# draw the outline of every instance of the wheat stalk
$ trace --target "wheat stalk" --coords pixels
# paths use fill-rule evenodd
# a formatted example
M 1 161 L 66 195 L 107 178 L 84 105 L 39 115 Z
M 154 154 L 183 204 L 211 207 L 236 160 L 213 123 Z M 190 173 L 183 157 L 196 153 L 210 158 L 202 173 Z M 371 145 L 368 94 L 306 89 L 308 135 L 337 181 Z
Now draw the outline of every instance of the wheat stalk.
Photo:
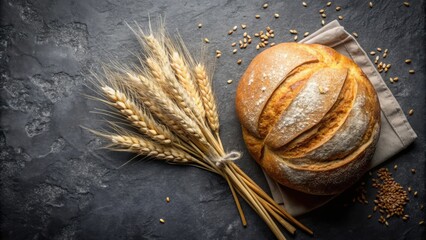
M 147 56 L 145 60 L 140 58 L 141 67 L 137 67 L 133 69 L 116 64 L 115 69 L 104 69 L 106 82 L 98 81 L 98 86 L 107 100 L 101 100 L 114 106 L 125 119 L 138 130 L 138 134 L 134 134 L 120 126 L 110 123 L 115 133 L 103 133 L 91 130 L 94 133 L 107 139 L 113 144 L 108 147 L 112 150 L 134 152 L 141 155 L 163 160 L 171 163 L 193 165 L 216 173 L 224 177 L 228 183 L 243 224 L 246 227 L 246 220 L 238 199 L 237 192 L 253 208 L 266 223 L 278 239 L 286 239 L 276 223 L 280 224 L 292 234 L 296 230 L 292 224 L 311 234 L 312 232 L 286 212 L 235 164 L 231 160 L 236 160 L 235 153 L 225 153 L 219 137 L 219 118 L 210 80 L 206 67 L 202 62 L 195 65 L 191 57 L 186 52 L 183 44 L 179 51 L 175 46 L 164 34 L 160 34 L 158 39 L 151 33 L 147 36 L 139 27 L 139 32 L 134 31 L 145 50 Z
M 212 131 L 217 135 L 219 131 L 219 119 L 215 102 L 215 99 L 212 90 L 211 84 L 207 74 L 205 66 L 201 64 L 197 64 L 194 70 L 196 79 L 200 92 L 204 108 L 205 108 L 206 116 L 209 125 Z

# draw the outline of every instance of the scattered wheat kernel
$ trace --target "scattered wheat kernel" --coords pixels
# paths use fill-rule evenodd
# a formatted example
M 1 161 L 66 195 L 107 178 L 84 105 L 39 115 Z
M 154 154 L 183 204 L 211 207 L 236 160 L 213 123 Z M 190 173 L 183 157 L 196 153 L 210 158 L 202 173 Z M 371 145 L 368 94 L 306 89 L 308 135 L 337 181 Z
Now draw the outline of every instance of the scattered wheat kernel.
M 413 61 L 411 59 L 407 59 L 406 58 L 405 63 L 409 64 Z
M 411 6 L 410 5 L 410 3 L 408 2 L 403 2 L 403 4 L 407 7 Z
M 373 7 L 373 3 L 371 2 L 369 2 L 369 7 L 372 8 Z
M 245 24 L 241 24 L 241 28 L 244 29 L 248 26 Z
M 372 216 L 373 215 L 368 215 L 368 219 L 370 219 Z
M 394 77 L 394 81 L 398 81 L 399 79 L 399 77 Z
M 169 203 L 170 202 L 170 198 L 168 197 L 166 197 L 166 202 Z
M 238 26 L 234 26 L 233 29 L 233 31 L 236 31 L 238 28 Z
M 332 3 L 333 2 L 327 2 L 326 6 L 327 4 L 327 7 L 330 7 Z
M 411 168 L 411 173 L 415 174 L 416 172 L 417 171 L 413 168 L 412 170 Z M 409 114 L 410 115 L 412 115 L 414 111 L 413 109 L 410 109 Z M 410 113 L 411 113 L 412 114 L 410 114 Z
M 325 24 L 325 22 L 322 18 L 321 23 L 323 27 Z
M 319 12 L 321 14 L 322 14 L 326 11 L 324 9 L 320 9 Z
M 341 9 L 340 5 L 339 7 L 338 5 L 335 9 L 336 11 L 340 11 Z
M 207 43 L 209 43 L 209 39 L 208 38 L 204 38 L 204 42 Z
M 239 66 L 242 62 L 242 60 L 240 59 L 239 60 L 238 58 L 237 63 Z
M 410 188 L 409 186 L 407 190 L 409 191 L 407 192 L 409 192 L 413 191 L 412 190 L 411 186 Z
M 422 221 L 419 222 L 419 225 L 423 225 L 424 223 L 423 219 Z
M 385 52 L 382 57 L 385 58 L 387 57 L 387 53 Z
M 392 83 L 394 83 L 394 79 L 392 78 L 391 78 L 388 80 Z
M 343 20 L 343 16 L 338 16 L 339 21 L 340 20 Z
M 388 221 L 385 221 L 385 225 L 388 226 L 389 226 L 389 225 Z
M 326 18 L 326 14 L 324 13 L 322 14 L 321 15 L 322 18 Z
M 274 16 L 275 18 L 279 18 L 281 16 L 277 13 L 275 13 Z
M 307 37 L 310 33 L 309 32 L 305 32 L 304 35 L 304 37 Z
M 234 42 L 230 45 L 233 47 L 237 46 L 236 45 L 236 42 Z
M 270 46 L 271 47 L 275 46 L 275 43 L 271 43 Z
M 231 35 L 233 32 L 233 30 L 229 30 L 231 31 L 228 31 L 228 35 Z
M 413 197 L 417 197 L 418 193 L 416 190 L 413 195 L 415 196 Z
M 306 2 L 302 2 L 302 4 L 305 8 L 306 7 L 308 6 Z
M 234 81 L 230 79 L 230 80 L 227 81 L 228 84 L 230 84 Z
M 294 36 L 294 41 L 297 41 L 298 40 L 298 36 L 296 36 L 298 35 Z
M 394 165 L 393 169 L 394 167 L 394 170 L 397 170 L 398 166 L 396 165 Z
M 247 35 L 247 32 L 244 32 L 243 35 L 243 37 L 247 37 L 248 33 Z
M 355 32 L 352 33 L 354 37 L 358 38 L 358 34 Z
M 160 223 L 164 224 L 165 222 L 165 220 L 161 218 L 159 221 L 160 221 Z
M 258 43 L 256 46 L 257 51 L 258 50 L 259 50 L 260 47 Z
M 409 70 L 410 75 L 411 74 L 414 74 L 415 72 L 415 71 L 411 69 L 412 70 Z
M 255 18 L 258 19 L 260 18 L 260 15 L 255 15 Z
M 420 210 L 423 210 L 424 209 L 424 205 L 422 203 L 420 206 Z
M 237 53 L 237 49 L 233 49 L 233 54 Z
M 375 55 L 376 54 L 373 50 L 372 52 L 371 50 L 370 55 Z
M 268 6 L 268 4 L 266 2 L 264 5 L 263 3 L 263 7 L 265 10 Z
M 377 48 L 377 51 L 380 52 L 383 50 L 381 48 Z
M 198 28 L 201 28 L 202 27 L 202 23 L 199 23 L 198 26 Z
M 414 109 L 410 109 L 408 113 L 410 116 L 414 114 Z M 411 172 L 414 173 L 415 173 L 415 169 L 412 169 Z M 414 170 L 414 171 L 413 172 L 413 170 Z
M 325 92 L 322 86 L 318 86 L 318 87 L 320 94 L 325 94 Z

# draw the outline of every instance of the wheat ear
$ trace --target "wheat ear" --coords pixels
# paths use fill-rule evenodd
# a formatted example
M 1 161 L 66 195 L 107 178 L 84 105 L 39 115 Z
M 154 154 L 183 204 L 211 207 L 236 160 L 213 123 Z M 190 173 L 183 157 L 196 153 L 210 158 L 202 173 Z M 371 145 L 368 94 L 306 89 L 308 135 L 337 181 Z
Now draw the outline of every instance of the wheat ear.
M 161 121 L 168 126 L 180 136 L 182 137 L 187 136 L 195 138 L 197 143 L 198 141 L 204 145 L 203 151 L 208 144 L 198 125 L 179 108 L 172 100 L 168 98 L 163 96 L 164 93 L 161 88 L 156 85 L 155 82 L 149 80 L 141 75 L 137 77 L 131 74 L 127 75 L 134 80 L 132 81 L 138 81 L 135 79 L 139 79 L 139 82 L 144 91 L 143 94 L 138 95 L 147 108 Z
M 150 114 L 144 111 L 140 110 L 141 109 L 123 93 L 108 86 L 105 86 L 101 89 L 111 102 L 127 119 L 133 126 L 137 127 L 140 132 L 155 141 L 162 144 L 170 144 L 173 140 L 177 141 L 176 140 L 173 134 L 165 127 L 159 124 L 154 120 Z
M 115 146 L 137 153 L 141 155 L 158 158 L 164 160 L 176 163 L 187 163 L 196 161 L 192 156 L 179 149 L 169 146 L 165 147 L 161 145 L 151 141 L 139 137 L 133 136 L 126 134 L 127 135 L 115 134 L 110 135 L 104 135 L 104 137 L 109 138 Z
M 217 111 L 217 107 L 215 103 L 215 99 L 212 90 L 211 84 L 204 65 L 200 64 L 196 64 L 195 69 L 194 68 L 195 76 L 200 92 L 201 97 L 202 95 L 202 101 L 205 109 L 207 121 L 212 131 L 217 135 L 219 131 L 219 119 Z
M 147 58 L 147 64 L 149 68 L 150 72 L 153 77 L 159 84 L 163 90 L 167 93 L 170 98 L 174 100 L 179 107 L 185 112 L 187 116 L 194 116 L 198 118 L 198 119 L 202 119 L 197 110 L 187 91 L 183 87 L 177 80 L 170 67 L 170 65 L 160 65 L 161 63 L 156 61 L 152 58 Z
M 179 54 L 178 52 L 174 51 L 171 55 L 171 66 L 177 78 L 189 94 L 193 99 L 199 116 L 200 116 L 200 120 L 204 120 L 205 116 L 205 112 L 203 104 L 200 95 L 199 91 L 197 88 L 196 84 L 193 79 L 185 62 Z
M 144 49 L 149 52 L 149 56 L 150 54 L 153 58 L 154 56 L 156 60 L 163 64 L 167 64 L 168 62 L 168 56 L 166 51 L 162 43 L 155 38 L 152 34 L 148 35 L 143 36 L 144 41 L 146 46 Z

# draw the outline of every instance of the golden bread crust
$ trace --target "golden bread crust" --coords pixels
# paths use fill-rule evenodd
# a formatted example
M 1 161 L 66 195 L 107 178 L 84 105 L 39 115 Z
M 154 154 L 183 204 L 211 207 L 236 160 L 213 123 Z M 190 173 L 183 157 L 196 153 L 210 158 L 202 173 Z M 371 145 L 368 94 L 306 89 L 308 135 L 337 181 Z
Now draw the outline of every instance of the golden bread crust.
M 250 153 L 270 176 L 283 185 L 307 193 L 321 195 L 330 195 L 340 192 L 359 179 L 365 172 L 373 154 L 380 130 L 380 110 L 378 98 L 372 85 L 360 68 L 350 59 L 328 47 L 315 44 L 283 43 L 266 50 L 254 58 L 239 82 L 236 98 L 236 109 L 242 126 L 244 140 Z

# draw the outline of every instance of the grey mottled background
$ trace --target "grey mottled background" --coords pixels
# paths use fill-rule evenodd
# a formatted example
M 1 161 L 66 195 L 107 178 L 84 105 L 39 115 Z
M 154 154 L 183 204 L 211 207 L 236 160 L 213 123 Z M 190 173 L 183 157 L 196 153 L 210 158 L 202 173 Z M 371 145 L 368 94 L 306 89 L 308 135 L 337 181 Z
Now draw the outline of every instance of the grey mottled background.
M 404 187 L 411 186 L 420 192 L 418 198 L 411 197 L 407 210 L 411 220 L 389 219 L 389 228 L 377 223 L 377 214 L 369 221 L 366 216 L 371 213 L 375 189 L 367 188 L 370 205 L 351 204 L 351 190 L 326 206 L 299 219 L 314 230 L 316 239 L 424 239 L 424 225 L 419 227 L 418 222 L 425 217 L 419 206 L 425 199 L 424 183 L 425 161 L 425 2 L 412 0 L 409 8 L 403 6 L 400 0 L 373 1 L 374 7 L 370 9 L 367 1 L 332 1 L 332 7 L 325 8 L 326 1 L 307 1 L 309 7 L 304 8 L 300 1 L 269 1 L 269 8 L 262 9 L 263 1 L 196 1 L 80 0 L 2 0 L 0 4 L 0 76 L 1 82 L 0 119 L 1 239 L 275 239 L 263 221 L 247 206 L 243 205 L 249 224 L 247 228 L 242 228 L 229 190 L 224 179 L 196 168 L 172 166 L 150 160 L 137 161 L 118 169 L 131 155 L 98 150 L 103 142 L 78 127 L 82 125 L 90 127 L 100 126 L 99 117 L 88 112 L 98 105 L 82 96 L 91 92 L 85 86 L 89 69 L 97 69 L 99 63 L 113 56 L 126 61 L 134 61 L 131 52 L 138 51 L 138 44 L 125 23 L 136 21 L 146 27 L 149 16 L 166 16 L 166 25 L 171 33 L 178 29 L 194 56 L 199 54 L 202 44 L 201 39 L 208 36 L 211 55 L 217 48 L 224 53 L 216 62 L 214 88 L 219 101 L 222 138 L 227 149 L 241 150 L 246 155 L 237 163 L 263 187 L 267 188 L 261 171 L 245 150 L 234 108 L 234 96 L 239 77 L 257 52 L 254 45 L 233 55 L 230 44 L 241 37 L 241 30 L 231 36 L 226 33 L 235 25 L 248 24 L 247 31 L 252 34 L 270 25 L 276 32 L 275 42 L 293 41 L 287 30 L 294 28 L 301 32 L 312 32 L 321 27 L 318 11 L 324 7 L 327 11 L 326 23 L 343 15 L 341 23 L 350 32 L 358 32 L 360 44 L 369 52 L 377 47 L 389 49 L 388 62 L 393 64 L 390 72 L 383 75 L 385 79 L 395 76 L 401 78 L 398 83 L 388 85 L 406 113 L 412 107 L 416 112 L 408 118 L 419 137 L 413 145 L 382 166 L 391 168 L 398 163 L 398 171 L 393 175 Z M 286 235 L 291 239 L 313 239 L 301 231 L 294 236 Z M 407 58 L 414 59 L 410 67 L 402 61 Z M 238 58 L 244 59 L 241 67 L 235 63 Z M 417 70 L 414 75 L 407 74 L 410 68 Z M 408 171 L 416 167 L 417 172 L 414 176 Z M 276 12 L 282 15 L 278 20 L 272 16 Z M 333 9 L 338 5 L 343 8 L 339 13 Z M 168 195 L 172 201 L 167 205 L 164 200 Z M 164 218 L 167 224 L 159 224 L 159 218 Z M 226 84 L 227 79 L 234 79 L 234 84 Z M 197 29 L 197 23 L 203 23 L 203 29 Z M 258 21 L 253 16 L 257 14 L 262 16 Z

